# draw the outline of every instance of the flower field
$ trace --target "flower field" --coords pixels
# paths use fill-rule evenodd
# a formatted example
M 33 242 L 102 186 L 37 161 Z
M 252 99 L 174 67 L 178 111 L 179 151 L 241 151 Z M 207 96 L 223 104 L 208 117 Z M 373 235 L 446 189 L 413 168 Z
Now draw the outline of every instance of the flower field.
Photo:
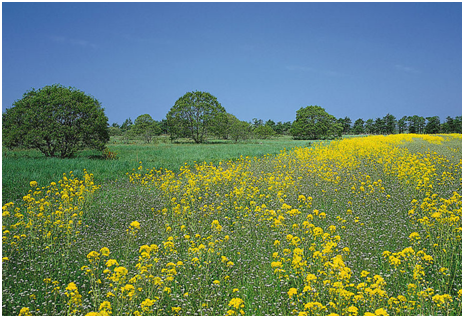
M 3 283 L 3 315 L 352 315 L 462 315 L 462 135 L 429 136 L 408 134 L 345 139 L 328 144 L 282 150 L 280 154 L 257 158 L 246 157 L 217 164 L 204 163 L 183 166 L 178 174 L 168 170 L 139 168 L 127 174 L 127 178 L 102 187 L 94 184 L 92 175 L 85 171 L 82 181 L 68 173 L 58 182 L 42 188 L 31 180 L 29 193 L 24 196 L 22 207 L 9 203 L 3 206 Z

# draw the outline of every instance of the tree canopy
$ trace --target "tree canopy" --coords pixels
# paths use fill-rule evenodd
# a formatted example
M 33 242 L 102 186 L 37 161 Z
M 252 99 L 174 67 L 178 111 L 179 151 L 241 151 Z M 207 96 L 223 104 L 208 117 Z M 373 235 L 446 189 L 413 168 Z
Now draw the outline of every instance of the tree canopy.
M 158 135 L 161 133 L 161 129 L 156 121 L 152 119 L 152 117 L 148 114 L 145 114 L 138 116 L 135 120 L 133 127 L 134 134 L 142 136 L 144 138 L 145 142 L 150 143 L 150 142 L 154 136 Z
M 3 114 L 3 143 L 9 148 L 20 147 L 32 149 L 37 149 L 47 156 L 54 157 L 58 156 L 62 158 L 70 157 L 77 151 L 84 148 L 91 148 L 99 150 L 103 150 L 109 139 L 108 120 L 98 100 L 72 87 L 67 88 L 59 84 L 55 84 L 37 90 L 33 89 L 25 93 L 21 99 L 14 102 L 12 107 Z
M 341 136 L 343 129 L 343 127 L 334 116 L 327 113 L 324 108 L 317 106 L 308 106 L 304 108 L 300 108 L 296 113 L 296 120 L 292 123 L 291 133 L 295 139 L 307 139 L 311 140 L 332 138 Z
M 191 138 L 197 143 L 203 143 L 209 134 L 219 134 L 223 131 L 224 127 L 227 123 L 227 114 L 225 110 L 212 94 L 205 92 L 196 91 L 194 92 L 189 92 L 177 100 L 166 116 L 169 132 L 172 140 L 179 138 Z

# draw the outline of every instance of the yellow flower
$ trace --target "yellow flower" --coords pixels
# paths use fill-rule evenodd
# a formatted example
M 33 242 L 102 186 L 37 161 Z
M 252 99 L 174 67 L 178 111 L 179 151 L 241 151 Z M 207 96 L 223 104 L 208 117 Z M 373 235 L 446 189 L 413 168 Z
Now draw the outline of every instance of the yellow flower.
M 30 312 L 29 307 L 23 307 L 20 311 L 19 316 L 32 316 L 32 314 Z
M 138 221 L 134 221 L 130 223 L 130 226 L 137 229 L 140 229 L 140 223 Z
M 99 309 L 99 311 L 103 311 L 104 310 L 108 312 L 111 312 L 111 303 L 108 301 L 104 301 L 100 304 Z
M 358 308 L 355 306 L 350 306 L 348 309 L 348 311 L 349 313 L 355 315 L 355 317 L 358 313 Z
M 235 309 L 239 309 L 240 307 L 244 307 L 244 301 L 242 299 L 238 298 L 234 298 L 228 303 L 229 307 L 234 307 Z
M 150 307 L 154 305 L 156 301 L 157 300 L 152 300 L 148 298 L 142 302 L 141 305 L 143 311 L 149 310 L 148 306 L 149 307 Z
M 30 187 L 33 188 L 37 188 L 38 184 L 36 181 L 31 181 L 30 183 Z
M 409 239 L 413 240 L 416 239 L 414 240 L 418 240 L 420 239 L 420 235 L 416 232 L 414 232 L 409 235 Z
M 369 275 L 370 273 L 370 272 L 363 270 L 361 273 L 361 277 L 365 277 Z
M 180 313 L 179 312 L 181 309 L 181 307 L 171 307 L 172 312 L 176 313 Z
M 100 312 L 89 312 L 84 316 L 101 316 Z
M 290 299 L 291 297 L 292 299 L 292 296 L 298 293 L 296 288 L 290 288 L 288 292 L 287 293 Z
M 91 251 L 87 256 L 88 260 L 89 259 L 92 263 L 93 259 L 97 259 L 100 255 L 99 253 L 95 251 Z
M 279 261 L 277 262 L 271 262 L 271 267 L 273 268 L 278 267 L 282 267 L 282 263 Z
M 109 267 L 113 266 L 114 265 L 119 266 L 118 262 L 114 259 L 110 259 L 106 262 L 106 266 Z
M 108 255 L 109 257 L 110 252 L 108 248 L 106 247 L 102 247 L 104 248 L 101 248 L 100 252 L 102 255 L 107 257 Z
M 66 288 L 66 290 L 72 291 L 76 291 L 78 289 L 74 282 L 71 282 L 71 284 L 70 282 Z
M 375 315 L 380 316 L 388 316 L 388 314 L 385 309 L 381 308 L 380 308 L 376 310 L 375 311 Z

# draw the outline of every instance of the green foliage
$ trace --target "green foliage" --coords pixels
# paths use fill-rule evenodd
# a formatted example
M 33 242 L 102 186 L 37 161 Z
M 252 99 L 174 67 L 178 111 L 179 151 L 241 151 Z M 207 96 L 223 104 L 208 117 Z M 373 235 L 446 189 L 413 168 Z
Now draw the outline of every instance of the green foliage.
M 364 127 L 365 128 L 365 132 L 369 134 L 371 134 L 375 132 L 374 121 L 373 119 L 370 119 L 366 120 Z
M 29 149 L 37 149 L 48 157 L 57 157 L 66 158 L 71 157 L 79 150 L 89 148 L 103 150 L 109 139 L 108 120 L 98 100 L 72 87 L 67 88 L 58 84 L 46 86 L 38 90 L 33 89 L 25 93 L 22 99 L 15 102 L 12 108 L 7 109 L 3 116 L 3 141 L 5 146 L 11 149 L 17 147 Z
M 415 116 L 409 116 L 408 119 L 408 127 L 409 133 L 415 133 L 419 134 L 424 133 L 425 122 L 425 118 L 417 115 L 413 115 Z
M 119 127 L 111 126 L 108 129 L 110 137 L 111 136 L 118 136 L 122 135 L 122 131 Z
M 154 136 L 158 135 L 161 133 L 161 129 L 158 124 L 159 123 L 155 122 L 149 114 L 144 114 L 137 117 L 134 123 L 133 130 L 134 134 L 137 135 L 142 136 L 145 141 L 145 142 L 150 143 L 150 142 Z
M 447 120 L 442 124 L 442 131 L 446 133 L 462 133 L 462 116 L 458 116 L 455 118 L 454 119 L 449 116 L 445 119 Z
M 342 126 L 333 115 L 328 114 L 325 109 L 319 106 L 307 106 L 307 107 L 299 109 L 296 114 L 296 120 L 292 123 L 291 133 L 295 139 L 307 139 L 311 140 L 320 139 L 328 139 L 336 137 L 340 137 L 343 130 Z
M 372 131 L 376 134 L 382 134 L 386 133 L 385 130 L 385 122 L 383 118 L 376 118 L 374 122 L 374 128 L 373 126 L 374 131 Z
M 407 128 L 407 124 L 408 118 L 407 116 L 403 116 L 402 118 L 398 120 L 398 131 L 400 134 L 404 132 Z
M 112 151 L 110 151 L 108 147 L 104 147 L 106 148 L 102 151 L 102 155 L 103 159 L 108 160 L 114 160 L 118 159 L 117 154 L 116 152 Z
M 342 125 L 343 129 L 343 134 L 348 134 L 350 133 L 352 121 L 351 120 L 349 117 L 344 117 L 346 118 L 340 118 L 338 119 L 338 123 L 340 123 Z
M 425 127 L 425 133 L 428 134 L 436 134 L 440 132 L 440 120 L 438 116 L 435 116 L 431 117 L 427 117 L 427 123 Z
M 266 125 L 259 126 L 253 130 L 254 135 L 259 139 L 268 139 L 275 135 L 275 131 L 270 126 L 266 124 Z
M 361 118 L 360 118 L 356 120 L 353 126 L 353 128 L 352 130 L 354 134 L 363 134 L 364 132 L 364 120 Z
M 132 120 L 130 119 L 132 118 L 127 118 L 129 119 L 126 119 L 120 127 L 123 132 L 128 131 L 126 130 L 130 129 L 133 124 Z
M 392 114 L 388 114 L 383 118 L 384 122 L 385 128 L 384 130 L 386 134 L 394 134 L 395 132 L 396 124 L 396 120 L 395 116 L 391 115 Z
M 227 132 L 227 138 L 225 139 L 230 139 L 234 141 L 234 142 L 238 142 L 240 140 L 246 140 L 250 138 L 251 132 L 250 124 L 244 121 L 241 121 L 231 114 L 227 114 L 228 119 Z
M 189 92 L 177 100 L 175 104 L 168 113 L 166 117 L 172 141 L 179 138 L 191 138 L 197 143 L 203 143 L 209 134 L 221 134 L 227 121 L 227 116 L 225 110 L 212 94 L 205 92 L 196 91 L 194 92 Z

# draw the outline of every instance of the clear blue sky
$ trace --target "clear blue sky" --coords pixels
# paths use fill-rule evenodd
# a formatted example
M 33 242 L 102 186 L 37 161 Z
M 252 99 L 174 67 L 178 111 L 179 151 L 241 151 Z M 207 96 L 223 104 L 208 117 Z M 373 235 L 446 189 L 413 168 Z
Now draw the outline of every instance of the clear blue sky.
M 405 115 L 440 116 L 442 123 L 447 116 L 462 115 L 462 3 L 452 3 L 3 3 L 3 53 L 2 112 L 28 90 L 56 83 L 74 87 L 97 98 L 103 105 L 110 124 L 147 113 L 157 120 L 163 119 L 176 100 L 187 92 L 198 90 L 212 93 L 228 112 L 247 122 L 255 118 L 278 121 L 294 121 L 297 109 L 310 105 L 322 106 L 329 113 L 337 117 L 372 119 L 391 113 L 398 119 Z

